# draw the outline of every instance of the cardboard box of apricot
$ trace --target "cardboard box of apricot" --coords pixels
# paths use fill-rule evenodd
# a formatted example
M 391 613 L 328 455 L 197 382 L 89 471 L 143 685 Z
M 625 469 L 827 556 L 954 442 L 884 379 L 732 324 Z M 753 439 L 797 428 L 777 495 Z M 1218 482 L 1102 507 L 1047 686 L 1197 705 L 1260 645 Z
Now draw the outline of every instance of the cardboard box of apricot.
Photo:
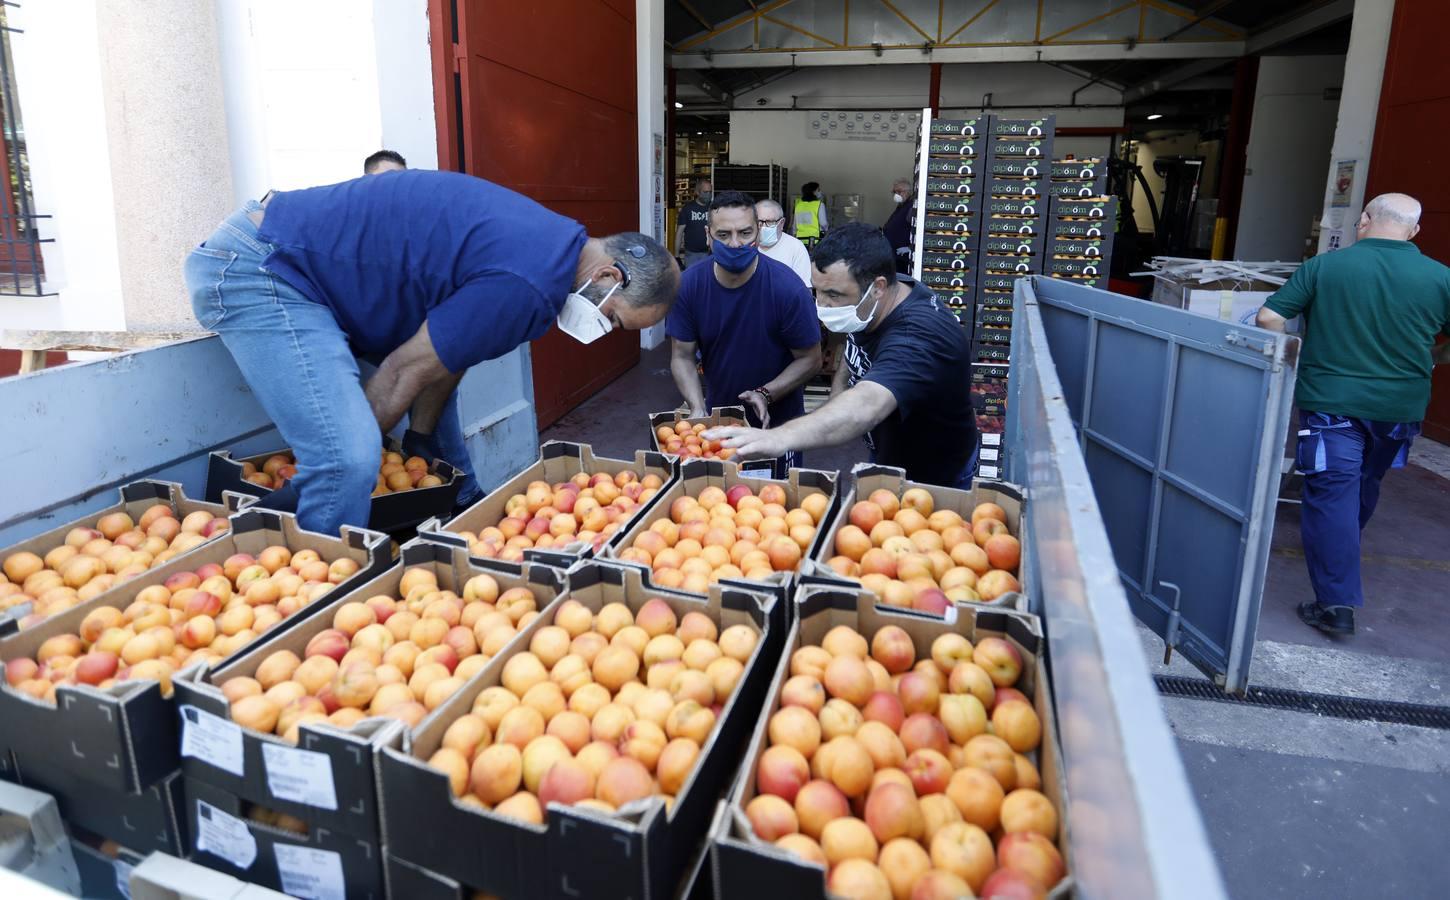
M 729 459 L 734 452 L 710 444 L 697 436 L 705 430 L 721 425 L 748 426 L 744 407 L 739 406 L 715 407 L 709 416 L 701 418 L 682 417 L 677 410 L 654 413 L 649 416 L 651 447 L 654 451 L 681 458 Z
M 308 618 L 318 597 L 389 566 L 383 534 L 345 528 L 341 539 L 300 530 L 293 516 L 249 508 L 233 517 L 221 536 L 0 643 L 7 678 L 0 688 L 0 716 L 5 740 L 22 771 L 31 763 L 59 770 L 76 791 L 91 783 L 115 791 L 137 794 L 171 774 L 178 766 L 177 728 L 171 681 L 178 672 L 243 651 L 265 631 L 282 632 Z M 298 557 L 310 558 L 305 575 L 279 564 L 274 573 L 257 562 L 262 555 Z
M 649 511 L 605 551 L 608 558 L 650 569 L 655 584 L 702 595 L 715 580 L 744 578 L 787 599 L 803 561 L 819 553 L 838 498 L 837 473 L 807 469 L 790 469 L 786 480 L 745 476 L 734 461 L 692 459 L 681 462 L 678 479 L 659 494 Z
M 54 795 L 64 820 L 73 828 L 79 828 L 142 853 L 159 852 L 182 854 L 188 852 L 182 777 L 178 770 L 139 793 L 126 793 L 88 784 L 78 789 L 73 779 L 54 766 L 48 766 L 32 761 L 15 771 L 20 784 Z
M 798 593 L 798 620 L 791 629 L 742 767 L 713 832 L 715 895 L 720 900 L 850 897 L 1062 897 L 1071 891 L 1067 873 L 1066 803 L 1040 621 L 1030 614 L 958 604 L 954 622 L 877 604 L 871 593 L 843 586 L 808 585 Z
M 142 479 L 120 488 L 120 502 L 50 529 L 27 540 L 0 551 L 0 618 L 0 638 L 41 621 L 47 616 L 92 599 L 120 583 L 220 535 L 228 526 L 226 506 L 187 498 L 180 484 Z
M 781 630 L 772 623 L 772 595 L 720 583 L 704 598 L 653 586 L 638 569 L 590 560 L 570 571 L 568 594 L 548 608 L 422 728 L 382 749 L 379 770 L 384 840 L 400 879 L 407 875 L 409 897 L 457 897 L 460 887 L 515 898 L 672 896 L 706 834 L 715 805 L 736 771 L 744 739 L 752 727 L 780 647 Z
M 451 514 L 459 493 L 461 474 L 451 465 L 442 459 L 427 461 L 419 457 L 405 458 L 397 442 L 390 440 L 385 448 L 376 485 L 372 495 L 368 528 L 393 535 L 414 528 L 429 518 Z M 274 505 L 275 495 L 296 471 L 295 460 L 288 448 L 235 460 L 228 451 L 215 451 L 209 456 L 206 497 L 219 499 L 225 490 L 259 497 L 256 506 L 294 512 Z
M 1025 609 L 1029 564 L 1022 558 L 1028 547 L 1021 539 L 1028 511 L 1024 489 L 1007 482 L 978 478 L 970 491 L 910 482 L 902 469 L 862 463 L 853 470 L 853 489 L 843 497 L 805 571 L 814 578 L 860 583 L 890 605 L 913 608 L 940 616 L 956 602 L 987 603 Z
M 404 546 L 399 564 L 323 604 L 306 621 L 219 667 L 177 679 L 183 742 L 182 768 L 189 781 L 209 784 L 239 798 L 322 828 L 376 841 L 379 829 L 375 787 L 374 747 L 396 721 L 414 728 L 473 677 L 516 634 L 525 616 L 543 609 L 563 591 L 562 571 L 529 563 L 519 575 L 485 571 L 471 564 L 464 549 L 416 540 Z M 193 730 L 207 742 L 190 745 L 187 739 Z M 224 740 L 232 746 L 229 755 L 215 752 Z
M 540 447 L 540 460 L 449 521 L 430 519 L 417 527 L 420 537 L 468 549 L 473 563 L 487 565 L 493 561 L 519 562 L 526 560 L 567 568 L 580 559 L 592 558 L 648 508 L 655 495 L 675 477 L 675 460 L 657 452 L 637 451 L 634 461 L 597 457 L 589 445 L 551 440 Z

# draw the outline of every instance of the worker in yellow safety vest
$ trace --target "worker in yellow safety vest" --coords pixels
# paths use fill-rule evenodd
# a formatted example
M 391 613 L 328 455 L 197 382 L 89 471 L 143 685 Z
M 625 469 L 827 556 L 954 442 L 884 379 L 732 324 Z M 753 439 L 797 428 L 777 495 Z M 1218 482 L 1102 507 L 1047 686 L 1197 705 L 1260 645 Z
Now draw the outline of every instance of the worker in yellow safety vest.
M 813 246 L 828 228 L 825 205 L 819 192 L 820 185 L 816 182 L 807 182 L 802 187 L 802 193 L 796 200 L 793 219 L 794 235 L 808 247 Z

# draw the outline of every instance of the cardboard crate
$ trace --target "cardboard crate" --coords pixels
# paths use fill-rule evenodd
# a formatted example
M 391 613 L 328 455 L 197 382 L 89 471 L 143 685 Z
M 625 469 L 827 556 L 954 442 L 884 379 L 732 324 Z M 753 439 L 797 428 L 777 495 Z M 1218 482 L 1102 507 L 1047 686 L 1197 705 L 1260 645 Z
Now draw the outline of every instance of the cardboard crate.
M 970 196 L 980 192 L 980 186 L 975 175 L 959 175 L 948 176 L 942 175 L 928 176 L 926 184 L 926 193 L 931 194 L 958 195 Z
M 179 769 L 139 793 L 126 793 L 76 781 L 53 766 L 30 763 L 17 769 L 21 784 L 47 793 L 55 797 L 63 819 L 69 824 L 142 853 L 155 851 L 179 854 L 187 852 L 181 775 Z
M 1003 448 L 1000 443 L 1001 433 L 987 433 L 979 431 L 979 435 L 982 440 L 982 444 L 979 448 L 979 460 L 978 473 L 980 477 L 990 479 L 1001 479 L 1005 473 L 1004 466 Z M 990 437 L 999 439 L 996 444 L 988 445 L 986 440 Z
M 167 854 L 152 853 L 130 872 L 130 900 L 287 900 L 286 895 L 255 885 L 250 884 L 208 868 Z
M 929 215 L 974 216 L 980 212 L 980 201 L 978 197 L 965 194 L 952 194 L 948 195 L 927 195 L 919 200 L 918 208 Z
M 930 121 L 930 135 L 946 135 L 973 136 L 987 131 L 989 119 L 987 113 L 967 118 L 937 118 L 933 117 Z
M 977 241 L 975 232 L 969 231 L 954 234 L 950 233 L 941 234 L 928 232 L 924 233 L 922 245 L 924 251 L 949 252 L 954 253 L 973 252 L 976 248 Z
M 1038 179 L 1045 176 L 1043 162 L 1038 159 L 1016 158 L 993 159 L 988 168 L 988 174 L 995 180 L 1001 177 L 1011 178 Z
M 4 849 L 0 855 L 7 869 L 19 875 L 71 895 L 79 895 L 80 883 L 76 863 L 56 801 L 46 793 L 14 784 L 0 782 L 0 821 L 3 825 Z
M 295 748 L 277 735 L 244 728 L 231 720 L 230 705 L 219 688 L 228 678 L 252 675 L 265 658 L 280 650 L 291 650 L 302 658 L 308 642 L 320 632 L 330 629 L 338 606 L 382 594 L 397 598 L 404 571 L 420 565 L 434 570 L 440 588 L 462 593 L 463 585 L 476 574 L 490 574 L 503 590 L 524 586 L 534 592 L 541 610 L 564 591 L 563 572 L 539 563 L 524 563 L 518 575 L 472 564 L 465 549 L 418 539 L 404 546 L 398 564 L 345 592 L 329 597 L 307 621 L 276 638 L 252 645 L 248 652 L 215 669 L 190 672 L 175 681 L 182 718 L 182 769 L 189 782 L 209 784 L 231 795 L 336 832 L 376 840 L 379 829 L 375 787 L 374 746 L 392 733 L 396 720 L 369 717 L 346 731 L 326 723 L 303 725 Z M 298 793 L 293 774 L 306 771 L 315 786 L 326 785 L 320 793 Z M 223 740 L 230 749 L 226 756 L 205 752 Z M 188 752 L 187 732 L 197 730 L 196 752 Z
M 924 228 L 926 232 L 944 233 L 953 236 L 969 235 L 979 233 L 980 225 L 980 215 L 961 216 L 928 214 L 924 216 Z
M 1061 180 L 1092 180 L 1106 177 L 1107 171 L 1106 161 L 1100 157 L 1084 157 L 1086 158 L 1054 160 L 1051 165 L 1051 176 L 1054 181 Z
M 142 862 L 144 855 L 124 846 L 115 849 L 114 857 L 106 852 L 99 837 L 77 836 L 71 839 L 71 846 L 81 883 L 81 895 L 89 900 L 131 900 L 130 885 L 130 876 L 135 867 Z
M 1083 286 L 1104 289 L 1108 289 L 1110 278 L 1106 273 L 1091 277 L 1074 276 L 1057 273 L 1048 273 L 1046 277 L 1065 280 Z
M 1115 218 L 1117 198 L 1110 196 L 1101 196 L 1097 197 L 1056 197 L 1051 200 L 1051 215 L 1055 217 L 1111 220 Z
M 1010 157 L 1033 159 L 1044 161 L 1050 159 L 1053 142 L 1051 138 L 1031 137 L 1012 135 L 993 135 L 985 150 L 993 161 Z
M 868 639 L 887 625 L 899 626 L 912 637 L 919 658 L 929 658 L 930 644 L 943 633 L 959 633 L 974 643 L 988 636 L 1007 639 L 1023 656 L 1024 666 L 1016 686 L 1031 699 L 1042 725 L 1042 740 L 1036 755 L 1044 794 L 1057 806 L 1060 822 L 1066 823 L 1068 800 L 1064 784 L 1051 689 L 1043 659 L 1046 647 L 1039 620 L 1030 614 L 958 604 L 954 622 L 875 604 L 871 594 L 844 586 L 812 585 L 803 588 L 797 598 L 798 619 L 786 637 L 784 650 L 736 781 L 712 832 L 712 869 L 717 900 L 801 900 L 832 897 L 825 890 L 825 869 L 756 837 L 743 811 L 756 792 L 756 773 L 759 757 L 768 744 L 768 720 L 780 707 L 780 693 L 790 674 L 790 655 L 801 646 L 819 645 L 827 632 L 838 624 L 852 627 Z M 1071 874 L 1048 894 L 1054 900 L 1071 896 Z M 1069 837 L 1064 828 L 1057 843 L 1065 861 L 1069 859 Z
M 1041 256 L 1046 238 L 1041 234 L 1030 234 L 1028 235 L 1009 235 L 987 236 L 982 238 L 980 252 L 997 256 Z
M 970 250 L 945 252 L 928 250 L 922 253 L 922 264 L 924 268 L 960 271 L 969 271 L 975 268 L 975 260 L 976 254 Z
M 1009 177 L 991 176 L 986 193 L 991 197 L 1010 197 L 1039 198 L 1048 192 L 1049 181 L 1044 177 L 1027 178 L 1023 177 Z
M 64 545 L 68 532 L 77 527 L 93 528 L 97 520 L 107 515 L 123 511 L 136 521 L 146 509 L 158 503 L 168 505 L 179 520 L 194 512 L 210 512 L 214 517 L 227 518 L 233 510 L 221 502 L 214 503 L 188 498 L 180 484 L 155 480 L 143 479 L 120 487 L 120 499 L 117 503 L 52 528 L 27 540 L 0 550 L 0 561 L 15 553 L 30 552 L 43 558 L 51 550 Z M 25 602 L 0 611 L 0 639 L 19 630 L 19 620 L 31 613 L 31 604 Z
M 1007 215 L 994 215 L 984 216 L 981 227 L 981 233 L 985 236 L 1002 236 L 1031 237 L 1045 234 L 1045 224 L 1041 217 L 1026 217 Z
M 535 826 L 462 805 L 454 799 L 445 774 L 426 765 L 451 721 L 470 711 L 476 695 L 499 682 L 507 659 L 524 650 L 535 632 L 552 623 L 558 604 L 550 607 L 463 689 L 443 704 L 429 723 L 406 739 L 398 738 L 381 750 L 380 775 L 385 843 L 390 854 L 409 863 L 396 877 L 413 876 L 407 887 L 394 882 L 395 895 L 426 898 L 458 895 L 448 889 L 449 882 L 513 898 L 670 896 L 695 849 L 704 841 L 715 803 L 734 775 L 743 741 L 752 728 L 780 648 L 783 628 L 774 618 L 777 598 L 736 585 L 716 585 L 708 599 L 655 588 L 636 569 L 589 560 L 570 571 L 568 596 L 596 612 L 610 602 L 623 602 L 635 611 L 650 597 L 664 598 L 680 617 L 692 610 L 705 613 L 722 628 L 750 623 L 761 635 L 736 689 L 724 707 L 692 774 L 668 811 L 658 797 L 632 805 L 616 816 L 556 805 L 549 807 L 546 824 Z
M 1041 270 L 1041 257 L 1036 255 L 1026 256 L 1006 256 L 995 254 L 983 253 L 981 257 L 980 270 L 984 275 L 993 275 L 1008 274 L 1018 276 L 1030 274 Z
M 984 213 L 988 218 L 1005 217 L 1038 219 L 1045 215 L 1047 210 L 1046 198 L 1002 197 L 990 197 L 984 207 Z
M 1055 117 L 1050 115 L 1045 117 L 1015 118 L 994 116 L 991 122 L 990 133 L 995 136 L 1000 135 L 1034 137 L 1052 137 L 1055 131 Z
M 1048 256 L 1053 257 L 1075 257 L 1105 259 L 1110 256 L 1113 242 L 1112 234 L 1099 237 L 1072 238 L 1054 237 L 1048 248 Z
M 1012 323 L 1012 310 L 983 306 L 978 311 L 975 318 L 976 324 L 994 327 L 1010 328 Z
M 943 289 L 935 292 L 938 301 L 950 309 L 970 311 L 973 306 L 975 295 L 974 284 L 958 289 Z
M 811 493 L 824 493 L 827 498 L 827 507 L 821 523 L 830 522 L 839 498 L 838 473 L 802 468 L 791 468 L 785 479 L 767 479 L 744 476 L 737 465 L 730 461 L 706 460 L 688 460 L 681 465 L 679 476 L 673 484 L 659 495 L 650 515 L 636 521 L 619 542 L 607 550 L 605 557 L 624 565 L 645 567 L 619 559 L 619 553 L 631 546 L 635 538 L 659 518 L 666 516 L 675 499 L 685 495 L 697 497 L 705 487 L 715 486 L 727 491 L 736 484 L 748 484 L 756 494 L 765 483 L 777 484 L 785 490 L 788 508 L 797 507 L 804 496 Z M 786 588 L 793 580 L 794 573 L 778 573 L 780 580 L 768 583 L 744 580 L 739 583 L 752 585 L 757 589 L 775 591 L 784 600 L 788 595 Z M 802 554 L 802 561 L 813 557 L 824 537 L 824 528 L 818 523 L 816 538 Z
M 1021 541 L 1023 558 L 1018 567 L 1019 582 L 1030 573 L 1029 545 L 1022 537 L 1023 522 L 1028 514 L 1026 493 L 1022 487 L 1003 481 L 977 478 L 970 491 L 909 481 L 903 469 L 862 462 L 853 468 L 853 489 L 843 496 L 823 540 L 812 556 L 807 573 L 814 579 L 859 585 L 858 580 L 840 575 L 826 563 L 834 554 L 836 532 L 849 523 L 850 508 L 859 500 L 864 500 L 877 489 L 887 489 L 899 497 L 907 490 L 920 487 L 932 495 L 935 510 L 949 509 L 956 512 L 970 523 L 972 510 L 979 504 L 991 501 L 1001 506 L 1006 514 L 1010 533 Z M 971 605 L 1026 609 L 1027 586 L 1024 582 L 1022 591 L 1006 594 L 994 601 L 975 602 Z
M 55 767 L 68 776 L 116 791 L 137 794 L 171 774 L 179 766 L 175 705 L 156 681 L 125 681 L 104 690 L 85 685 L 58 686 L 56 706 L 20 693 L 7 684 L 0 685 L 0 721 L 5 723 L 5 739 L 22 769 L 31 762 Z M 124 609 L 143 588 L 161 584 L 178 571 L 190 571 L 208 563 L 220 563 L 235 553 L 256 554 L 269 545 L 315 550 L 325 559 L 351 558 L 359 564 L 359 571 L 333 589 L 340 594 L 391 565 L 384 534 L 344 527 L 341 538 L 303 531 L 292 515 L 249 508 L 231 518 L 231 528 L 216 539 L 126 582 L 123 590 L 113 590 L 0 642 L 0 660 L 34 656 L 41 644 L 54 635 L 77 632 L 84 617 L 102 605 Z M 315 603 L 285 619 L 238 654 L 308 621 L 321 604 Z
M 975 273 L 970 271 L 956 270 L 922 269 L 920 282 L 936 290 L 943 290 L 955 292 L 965 292 L 971 290 L 975 282 Z
M 1106 260 L 1091 258 L 1074 258 L 1052 257 L 1045 260 L 1044 271 L 1049 274 L 1059 274 L 1069 276 L 1094 277 L 1107 274 L 1108 265 Z
M 933 136 L 928 143 L 928 156 L 935 158 L 957 159 L 962 158 L 974 157 L 985 153 L 986 143 L 986 138 L 978 136 Z
M 975 154 L 964 157 L 936 157 L 928 158 L 926 162 L 926 170 L 929 176 L 972 178 L 981 172 L 980 164 L 975 158 Z
M 205 866 L 258 885 L 293 896 L 345 897 L 349 900 L 384 900 L 386 894 L 383 878 L 382 851 L 375 840 L 346 834 L 321 826 L 311 826 L 306 834 L 248 819 L 248 802 L 211 784 L 187 779 L 186 790 L 192 859 Z
M 637 451 L 633 461 L 596 456 L 590 445 L 550 440 L 542 445 L 538 461 L 447 522 L 432 518 L 418 526 L 418 536 L 468 550 L 468 543 L 458 532 L 470 531 L 476 533 L 487 527 L 496 526 L 505 516 L 504 506 L 510 496 L 523 493 L 531 481 L 545 481 L 551 485 L 568 480 L 578 473 L 617 475 L 621 471 L 632 470 L 642 476 L 652 473 L 662 480 L 661 490 L 675 475 L 675 458 L 656 451 Z M 588 543 L 576 541 L 561 547 L 524 550 L 524 559 L 566 569 L 579 559 L 593 558 L 595 551 Z M 470 563 L 481 566 L 491 566 L 499 561 L 489 558 L 470 556 Z M 627 524 L 649 507 L 647 503 L 637 507 L 623 525 Z
M 649 415 L 650 446 L 651 450 L 664 456 L 670 460 L 678 459 L 677 455 L 664 452 L 659 444 L 657 430 L 661 425 L 672 425 L 682 421 L 692 423 L 704 423 L 711 427 L 724 425 L 743 426 L 748 427 L 744 406 L 715 407 L 707 417 L 689 417 L 680 415 L 677 410 L 672 410 L 654 413 Z
M 1096 180 L 1078 181 L 1058 180 L 1054 179 L 1051 183 L 1047 192 L 1054 198 L 1081 198 L 1098 196 L 1102 194 L 1106 186 L 1104 182 Z
M 973 341 L 971 356 L 973 362 L 1010 362 L 1010 348 L 1008 344 L 980 343 Z
M 1055 240 L 1112 239 L 1114 223 L 1103 219 L 1071 219 L 1056 217 L 1050 223 L 1049 232 Z
M 429 463 L 429 472 L 444 480 L 442 485 L 380 495 L 371 499 L 368 528 L 393 535 L 410 530 L 432 517 L 451 515 L 461 487 L 462 474 L 446 461 L 435 459 Z M 270 457 L 277 454 L 292 454 L 290 449 L 285 448 L 234 460 L 229 451 L 215 451 L 209 456 L 206 495 L 208 499 L 219 498 L 225 490 L 257 497 L 256 505 L 261 508 L 296 511 L 273 505 L 278 490 L 270 490 L 245 480 L 242 475 L 242 464 L 249 462 L 259 468 Z M 385 450 L 401 453 L 401 444 L 389 438 Z

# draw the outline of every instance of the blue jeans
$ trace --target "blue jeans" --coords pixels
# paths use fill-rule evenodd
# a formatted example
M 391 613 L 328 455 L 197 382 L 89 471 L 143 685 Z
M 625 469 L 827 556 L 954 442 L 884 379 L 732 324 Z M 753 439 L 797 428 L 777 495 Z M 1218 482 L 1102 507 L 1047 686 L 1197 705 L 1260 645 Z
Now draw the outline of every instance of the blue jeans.
M 1305 411 L 1301 411 L 1299 436 L 1296 448 L 1296 468 L 1305 476 L 1301 514 L 1301 536 L 1310 580 L 1320 605 L 1362 607 L 1364 602 L 1361 578 L 1361 534 L 1378 504 L 1381 480 L 1389 469 L 1404 466 L 1412 441 L 1420 432 L 1420 423 L 1390 423 Z
M 250 201 L 227 218 L 203 244 L 193 249 L 185 261 L 184 274 L 194 313 L 202 327 L 217 333 L 234 359 L 248 385 L 297 458 L 298 472 L 292 482 L 298 495 L 297 517 L 303 529 L 334 535 L 341 525 L 367 526 L 372 492 L 381 459 L 382 441 L 373 412 L 363 392 L 358 365 L 345 335 L 326 306 L 312 301 L 262 266 L 273 246 L 261 240 L 248 214 L 262 207 Z M 463 444 L 454 397 L 441 419 L 457 431 L 456 446 Z

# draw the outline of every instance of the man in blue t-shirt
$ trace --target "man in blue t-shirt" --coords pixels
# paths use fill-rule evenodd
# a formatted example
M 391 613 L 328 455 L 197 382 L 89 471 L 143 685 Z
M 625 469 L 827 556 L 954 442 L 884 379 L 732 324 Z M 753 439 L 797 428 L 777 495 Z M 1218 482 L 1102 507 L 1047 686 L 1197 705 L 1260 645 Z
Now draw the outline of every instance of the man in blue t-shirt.
M 380 488 L 381 436 L 409 415 L 406 450 L 432 458 L 463 443 L 457 414 L 443 415 L 465 370 L 542 336 L 556 320 L 564 332 L 586 344 L 614 328 L 644 329 L 663 319 L 678 288 L 679 268 L 663 246 L 638 232 L 590 238 L 581 225 L 499 185 L 458 173 L 406 170 L 369 175 L 335 185 L 271 194 L 264 203 L 249 202 L 223 222 L 185 261 L 185 280 L 201 326 L 218 333 L 248 384 L 297 457 L 298 473 L 293 479 L 299 522 L 305 529 L 334 534 L 340 525 L 367 525 L 370 493 Z M 379 359 L 377 372 L 363 385 L 357 358 Z M 479 493 L 475 480 L 459 494 L 464 501 Z M 446 459 L 471 474 L 468 459 Z
M 963 328 L 924 285 L 897 277 L 893 249 L 880 229 L 857 222 L 831 230 L 813 250 L 813 279 L 821 324 L 831 331 L 849 335 L 830 401 L 814 412 L 774 429 L 720 427 L 705 431 L 706 438 L 736 449 L 740 459 L 773 458 L 785 452 L 840 444 L 864 434 L 874 462 L 904 468 L 910 480 L 951 487 L 969 488 L 977 466 L 977 432 L 969 394 L 971 354 Z
M 682 276 L 679 296 L 665 323 L 672 342 L 671 372 L 694 417 L 708 415 L 711 408 L 744 403 L 749 421 L 764 427 L 788 421 L 805 413 L 802 385 L 821 368 L 820 331 L 809 291 L 790 268 L 759 253 L 757 219 L 753 199 L 742 192 L 732 191 L 716 194 L 709 208 L 711 263 L 692 266 Z M 705 390 L 696 367 L 697 349 L 703 360 Z M 783 467 L 800 465 L 799 456 L 780 461 Z

